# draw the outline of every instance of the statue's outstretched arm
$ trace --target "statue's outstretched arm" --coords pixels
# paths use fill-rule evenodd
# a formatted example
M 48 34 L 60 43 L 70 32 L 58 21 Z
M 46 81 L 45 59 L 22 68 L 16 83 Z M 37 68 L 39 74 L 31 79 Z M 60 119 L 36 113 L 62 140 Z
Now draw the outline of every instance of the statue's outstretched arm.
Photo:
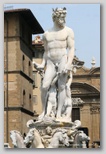
M 41 64 L 39 64 L 35 62 L 33 62 L 35 68 L 38 69 L 44 69 L 45 66 L 47 61 L 47 45 L 45 37 L 45 35 L 43 35 L 42 39 L 44 43 L 44 49 L 45 51 L 43 55 L 43 59 Z
M 39 64 L 34 61 L 33 64 L 36 69 L 44 69 L 44 68 L 46 64 L 46 51 L 43 56 L 43 59 L 41 64 Z

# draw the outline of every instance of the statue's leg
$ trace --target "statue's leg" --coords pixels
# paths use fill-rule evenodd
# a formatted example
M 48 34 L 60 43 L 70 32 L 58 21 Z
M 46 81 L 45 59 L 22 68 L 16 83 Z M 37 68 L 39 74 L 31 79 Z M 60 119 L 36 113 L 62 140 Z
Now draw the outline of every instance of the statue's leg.
M 58 79 L 58 105 L 57 114 L 57 118 L 61 117 L 61 113 L 63 105 L 65 101 L 66 95 L 65 87 L 67 80 L 67 74 L 63 73 L 65 74 L 60 75 Z M 63 72 L 61 71 L 63 70 L 65 65 L 67 61 L 67 57 L 65 55 L 62 59 L 60 64 L 59 65 L 59 72 Z
M 58 105 L 57 114 L 57 118 L 61 117 L 61 113 L 63 105 L 65 102 L 66 95 L 65 88 L 65 82 L 66 84 L 65 80 L 66 76 L 65 78 L 63 77 L 62 79 L 62 76 L 60 80 L 59 78 L 58 85 Z M 63 81 L 64 81 L 64 82 L 63 83 Z
M 70 107 L 67 107 L 66 112 L 66 117 L 64 118 L 69 119 L 70 123 L 71 122 L 71 118 L 72 106 L 68 106 Z
M 56 86 L 55 85 L 51 85 L 51 87 L 49 89 L 47 101 L 47 110 L 46 115 L 49 116 L 51 112 L 52 113 L 53 112 L 53 108 L 56 107 L 56 101 L 57 103 L 56 98 L 57 93 Z
M 49 100 L 48 103 L 47 108 L 47 112 L 46 115 L 49 116 L 52 110 L 53 105 L 52 104 Z
M 41 88 L 41 93 L 42 107 L 43 112 L 42 113 L 39 117 L 41 120 L 43 118 L 46 112 L 47 100 L 47 94 L 50 87 L 51 83 L 53 79 L 56 74 L 55 67 L 53 63 L 49 60 L 47 62 L 47 66 L 44 77 Z

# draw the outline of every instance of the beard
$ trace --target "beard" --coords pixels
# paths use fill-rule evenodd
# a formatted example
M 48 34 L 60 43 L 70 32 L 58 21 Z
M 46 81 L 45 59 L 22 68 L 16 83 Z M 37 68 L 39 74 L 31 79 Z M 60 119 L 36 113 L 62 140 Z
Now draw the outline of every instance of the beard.
M 56 22 L 60 27 L 64 27 L 65 25 L 65 19 L 60 19 L 60 18 L 56 20 Z

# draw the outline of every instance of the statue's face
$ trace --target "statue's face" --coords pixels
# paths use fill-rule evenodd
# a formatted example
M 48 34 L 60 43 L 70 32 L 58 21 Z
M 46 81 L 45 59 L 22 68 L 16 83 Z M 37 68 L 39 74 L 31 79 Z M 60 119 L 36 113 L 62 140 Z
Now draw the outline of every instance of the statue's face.
M 48 135 L 50 135 L 52 133 L 52 129 L 49 127 L 48 126 L 46 130 Z
M 61 9 L 55 9 L 53 13 L 53 21 L 60 27 L 64 27 L 65 25 L 66 11 L 66 10 L 59 8 Z
M 55 21 L 60 27 L 64 27 L 65 25 L 65 19 L 66 15 L 64 13 L 60 13 L 59 16 L 56 16 Z

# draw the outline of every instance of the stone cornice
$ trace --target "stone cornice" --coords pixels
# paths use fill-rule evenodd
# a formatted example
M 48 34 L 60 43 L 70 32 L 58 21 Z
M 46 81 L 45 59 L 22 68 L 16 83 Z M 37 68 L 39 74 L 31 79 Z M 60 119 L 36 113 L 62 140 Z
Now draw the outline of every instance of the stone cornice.
M 30 82 L 33 84 L 33 80 L 27 75 L 23 72 L 19 70 L 15 70 L 13 71 L 7 71 L 9 72 L 6 71 L 3 73 L 8 74 L 6 73 L 11 74 L 19 74 L 23 76 L 25 78 Z
M 100 93 L 94 93 L 90 92 L 92 93 L 84 93 L 86 94 L 82 93 L 79 94 L 75 93 L 77 94 L 72 94 L 72 97 L 82 97 L 80 98 L 84 97 L 82 98 L 95 97 L 100 98 Z
M 4 110 L 5 111 L 20 111 L 27 114 L 31 116 L 35 115 L 34 114 L 33 112 L 22 107 L 7 107 L 9 108 L 5 107 Z
M 100 74 L 73 74 L 73 81 L 75 77 L 76 78 L 89 78 L 87 77 L 94 78 L 98 78 L 96 77 L 100 78 Z
M 92 94 L 90 95 L 95 94 L 100 94 L 100 91 L 95 87 L 93 87 L 95 86 L 85 82 L 72 82 L 71 89 L 73 90 L 77 88 L 77 89 L 82 88 L 80 89 L 84 89 L 85 92 L 82 92 L 85 94 L 89 94 L 87 95 Z M 85 91 L 85 90 L 86 90 L 87 91 Z

